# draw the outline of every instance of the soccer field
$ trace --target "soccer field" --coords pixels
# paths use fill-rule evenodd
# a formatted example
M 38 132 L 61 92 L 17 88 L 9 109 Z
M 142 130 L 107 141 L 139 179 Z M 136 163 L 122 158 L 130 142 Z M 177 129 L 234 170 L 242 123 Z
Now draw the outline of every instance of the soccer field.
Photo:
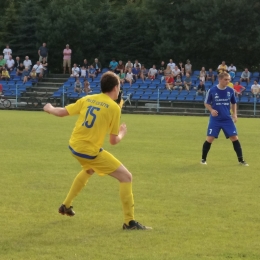
M 260 259 L 260 226 L 259 193 L 260 189 L 259 130 L 259 119 L 239 118 L 237 123 L 238 131 L 245 159 L 249 163 L 249 167 L 239 166 L 231 142 L 225 139 L 223 132 L 213 144 L 209 153 L 206 166 L 200 164 L 202 145 L 205 139 L 208 117 L 161 116 L 155 115 L 122 115 L 121 120 L 127 124 L 128 132 L 123 141 L 115 146 L 111 146 L 106 139 L 104 147 L 118 158 L 133 174 L 133 189 L 135 201 L 135 218 L 143 224 L 154 227 L 153 231 L 122 231 L 123 217 L 119 195 L 119 186 L 116 180 L 107 176 L 101 177 L 94 175 L 81 193 L 76 198 L 73 204 L 76 215 L 72 218 L 58 214 L 57 210 L 64 199 L 76 174 L 80 171 L 80 166 L 70 154 L 67 143 L 77 117 L 58 118 L 42 112 L 6 111 L 0 110 L 1 128 L 0 156 L 1 160 L 0 170 L 1 174 L 0 189 L 1 201 L 0 238 L 0 260 L 57 259 L 126 260 L 191 260 L 212 259 L 216 260 L 229 259 Z

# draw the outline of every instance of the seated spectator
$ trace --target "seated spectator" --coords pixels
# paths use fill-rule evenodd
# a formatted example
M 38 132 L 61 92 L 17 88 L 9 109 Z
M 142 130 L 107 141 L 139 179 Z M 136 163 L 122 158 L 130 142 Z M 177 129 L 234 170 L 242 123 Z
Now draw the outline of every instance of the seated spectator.
M 88 77 L 93 79 L 92 80 L 93 82 L 93 80 L 96 76 L 96 69 L 92 66 L 94 65 L 90 65 Z
M 169 74 L 166 78 L 165 76 L 166 86 L 166 88 L 171 91 L 172 89 L 173 91 L 174 85 L 174 79 L 173 74 Z
M 121 85 L 123 85 L 125 81 L 125 74 L 123 68 L 119 74 L 118 74 L 120 81 Z
M 34 68 L 33 67 L 30 73 L 30 76 L 28 76 L 32 79 L 36 79 L 37 75 L 36 73 L 36 69 Z
M 228 72 L 232 80 L 233 79 L 234 79 L 236 71 L 236 67 L 232 64 L 228 67 Z
M 13 61 L 12 55 L 9 55 L 9 58 L 6 62 L 7 69 L 9 72 L 13 71 L 15 64 L 14 59 Z
M 178 65 L 177 65 L 180 71 L 182 71 L 182 69 L 184 69 L 182 61 L 180 61 Z
M 5 69 L 6 61 L 3 57 L 3 55 L 0 55 L 0 73 L 3 69 L 4 67 Z
M 156 77 L 157 76 L 157 72 L 156 65 L 153 65 L 153 67 L 149 69 L 148 76 L 149 79 L 154 80 Z
M 205 96 L 206 92 L 205 86 L 203 81 L 201 79 L 200 82 L 197 88 L 196 95 L 201 95 Z
M 186 72 L 186 77 L 184 81 L 184 88 L 189 91 L 191 87 L 192 83 L 192 81 L 191 76 L 189 72 Z
M 1 78 L 2 80 L 6 80 L 6 81 L 10 79 L 10 76 L 8 70 L 4 67 L 2 71 Z
M 245 68 L 245 72 L 244 70 L 241 75 L 240 82 L 245 82 L 249 83 L 250 79 L 250 73 L 247 68 Z
M 15 62 L 15 66 L 14 66 L 16 69 L 20 66 L 21 62 L 20 63 L 20 58 L 21 57 L 17 56 Z M 22 64 L 23 64 L 23 63 L 22 62 Z
M 174 89 L 179 89 L 181 91 L 183 88 L 183 83 L 180 75 L 177 75 L 176 79 L 174 83 Z
M 40 62 L 41 61 L 37 61 L 37 63 L 32 67 L 34 68 L 38 79 L 41 80 L 43 76 L 43 67 Z
M 125 81 L 130 83 L 130 87 L 132 85 L 133 79 L 133 75 L 132 70 L 133 69 L 129 68 L 127 73 L 126 74 Z
M 200 72 L 199 77 L 200 81 L 201 81 L 205 82 L 206 76 L 206 72 L 205 67 L 202 67 Z
M 95 73 L 97 77 L 100 72 L 101 74 L 102 68 L 101 63 L 99 62 L 97 58 L 96 57 L 93 64 L 92 64 L 94 69 L 96 70 Z
M 140 75 L 141 71 L 139 65 L 136 65 L 136 67 L 133 67 L 132 71 L 134 80 L 136 81 L 139 77 L 140 79 Z
M 166 69 L 165 64 L 164 60 L 163 62 L 162 60 L 160 66 L 159 64 L 159 68 L 158 72 L 160 75 L 164 75 L 164 70 Z
M 82 91 L 82 84 L 79 80 L 79 78 L 77 78 L 75 83 L 74 84 L 74 92 L 81 93 Z
M 118 74 L 122 71 L 121 70 L 125 71 L 125 67 L 122 61 L 123 60 L 120 60 L 115 71 L 116 74 Z
M 80 77 L 84 78 L 85 80 L 87 71 L 85 67 L 85 66 L 82 66 L 80 72 Z
M 206 80 L 208 81 L 212 81 L 212 84 L 215 80 L 215 76 L 211 67 L 208 72 L 206 74 Z
M 167 65 L 166 69 L 164 71 L 164 76 L 165 77 L 161 78 L 162 81 L 164 78 L 167 83 L 167 79 L 171 76 L 173 76 L 173 73 L 171 68 L 170 65 Z
M 176 80 L 177 76 L 181 74 L 180 70 L 177 65 L 176 67 L 175 65 L 175 67 L 172 72 L 173 72 L 174 79 Z
M 183 68 L 181 68 L 181 74 L 180 72 L 181 78 L 184 76 L 185 76 L 185 69 Z
M 168 64 L 167 65 L 168 67 L 169 65 L 172 71 L 173 71 L 176 65 L 173 61 L 174 60 L 170 59 Z
M 72 68 L 72 72 L 71 77 L 78 78 L 79 76 L 80 69 L 79 68 L 76 63 L 74 63 Z
M 240 85 L 239 82 L 236 82 L 234 86 L 233 86 L 235 93 L 235 94 L 237 97 L 242 96 L 242 93 L 246 88 Z
M 260 91 L 260 86 L 256 80 L 255 80 L 253 85 L 251 86 L 251 90 L 252 94 L 257 96 L 258 97 L 259 97 Z
M 192 66 L 189 59 L 186 61 L 185 68 L 185 73 L 190 73 L 188 74 L 192 75 Z
M 25 67 L 22 73 L 22 77 L 23 83 L 26 83 L 30 77 L 30 73 L 28 69 L 28 67 Z
M 87 94 L 92 92 L 91 87 L 90 89 L 90 84 L 85 78 L 84 83 L 84 92 Z
M 143 83 L 148 76 L 148 70 L 144 67 L 146 66 L 142 65 L 140 71 L 140 77 L 143 81 Z
M 32 63 L 30 59 L 29 60 L 29 56 L 25 56 L 25 59 L 23 63 L 26 68 L 27 66 L 30 71 L 32 64 Z
M 25 68 L 26 67 L 22 64 L 24 63 L 19 63 L 21 64 L 17 67 L 16 74 L 17 76 L 21 76 Z
M 133 67 L 133 65 L 129 59 L 128 61 L 125 65 L 125 72 L 126 74 L 129 70 L 130 69 L 134 68 Z
M 225 65 L 225 61 L 221 61 L 223 62 L 218 66 L 217 71 L 219 73 L 228 72 L 228 68 L 226 64 Z
M 42 59 L 42 63 L 41 64 L 43 67 L 43 76 L 45 76 L 48 72 L 48 64 L 46 58 L 47 57 L 43 57 Z
M 138 60 L 135 60 L 135 64 L 134 62 L 133 67 L 136 68 L 138 64 L 139 68 L 141 68 L 141 65 Z
M 87 60 L 88 59 L 84 59 L 83 62 L 82 68 L 84 66 L 85 67 L 87 72 L 88 72 L 90 65 Z
M 112 60 L 109 65 L 109 69 L 114 72 L 116 72 L 116 69 L 118 65 L 118 62 L 116 62 L 115 58 L 112 58 Z

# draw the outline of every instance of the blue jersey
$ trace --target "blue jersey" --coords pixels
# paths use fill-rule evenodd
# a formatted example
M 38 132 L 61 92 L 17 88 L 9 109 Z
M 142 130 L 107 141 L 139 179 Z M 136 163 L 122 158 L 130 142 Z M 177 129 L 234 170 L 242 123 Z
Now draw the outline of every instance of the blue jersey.
M 211 105 L 213 109 L 217 111 L 219 115 L 215 117 L 211 116 L 210 120 L 224 120 L 231 119 L 230 108 L 230 103 L 235 104 L 236 102 L 235 93 L 233 88 L 227 87 L 223 89 L 218 88 L 218 86 L 213 86 L 215 87 L 210 88 L 206 95 L 205 102 L 207 104 Z

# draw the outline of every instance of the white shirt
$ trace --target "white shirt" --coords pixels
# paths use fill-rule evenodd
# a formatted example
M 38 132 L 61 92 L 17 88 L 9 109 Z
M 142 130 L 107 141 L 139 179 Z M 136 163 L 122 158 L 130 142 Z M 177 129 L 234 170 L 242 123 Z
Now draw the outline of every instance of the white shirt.
M 178 76 L 176 75 L 180 74 L 180 70 L 179 69 L 175 70 L 174 68 L 173 72 L 174 76 Z
M 170 66 L 171 70 L 173 71 L 176 65 L 174 64 L 176 63 L 169 63 L 166 65 Z
M 84 77 L 86 76 L 86 69 L 81 69 L 81 76 Z
M 36 72 L 37 73 L 42 73 L 43 66 L 40 64 L 39 67 L 36 63 L 33 67 L 34 70 L 35 68 Z
M 77 67 L 73 67 L 72 70 L 72 75 L 76 76 L 77 75 L 79 74 L 79 68 Z
M 138 62 L 139 68 L 141 68 L 141 64 L 139 63 Z M 134 63 L 134 64 L 135 69 L 137 64 L 135 63 Z
M 8 50 L 6 47 L 3 51 L 4 57 L 4 59 L 8 60 L 9 59 L 9 55 L 13 54 L 12 53 L 12 51 L 9 47 Z
M 31 64 L 32 66 L 31 60 L 24 60 L 23 64 L 25 65 L 23 66 L 30 68 Z
M 236 71 L 236 67 L 234 66 L 231 67 L 230 65 L 228 68 L 229 73 L 231 71 L 237 72 Z
M 126 63 L 125 68 L 132 68 L 133 67 L 133 63 L 128 64 L 130 63 Z M 140 68 L 141 68 L 141 67 L 140 66 Z
M 251 87 L 251 89 L 254 94 L 258 94 L 260 91 L 260 85 L 258 84 L 253 84 Z
M 149 75 L 154 76 L 156 73 L 157 75 L 157 69 L 151 68 L 149 70 Z
M 131 80 L 133 79 L 133 73 L 131 72 L 132 73 L 127 72 L 126 77 L 126 79 Z
M 13 59 L 10 60 L 9 58 L 6 62 L 8 68 L 9 68 L 13 67 L 14 63 L 15 63 Z

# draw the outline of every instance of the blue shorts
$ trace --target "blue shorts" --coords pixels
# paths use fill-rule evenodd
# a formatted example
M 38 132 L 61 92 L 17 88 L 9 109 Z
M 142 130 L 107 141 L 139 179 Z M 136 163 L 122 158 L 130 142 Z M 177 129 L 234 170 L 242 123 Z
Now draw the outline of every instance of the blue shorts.
M 230 120 L 225 120 L 221 121 L 215 120 L 210 119 L 208 126 L 207 132 L 207 136 L 212 136 L 216 138 L 218 138 L 219 133 L 222 128 L 226 138 L 228 138 L 232 136 L 236 136 L 238 135 L 237 132 L 235 125 L 232 119 L 230 117 Z

